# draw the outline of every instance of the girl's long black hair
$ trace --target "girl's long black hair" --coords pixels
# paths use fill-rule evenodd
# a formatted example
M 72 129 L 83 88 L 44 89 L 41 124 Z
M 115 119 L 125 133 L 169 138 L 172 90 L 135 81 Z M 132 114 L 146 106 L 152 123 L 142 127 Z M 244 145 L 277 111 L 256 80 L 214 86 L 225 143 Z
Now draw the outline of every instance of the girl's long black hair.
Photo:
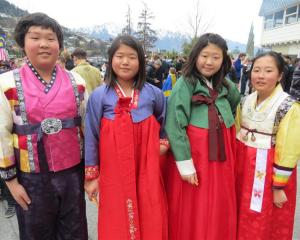
M 141 90 L 145 82 L 145 57 L 143 49 L 141 44 L 133 37 L 129 35 L 125 34 L 126 35 L 120 35 L 114 39 L 111 46 L 108 51 L 109 61 L 108 72 L 108 76 L 106 80 L 107 81 L 107 85 L 111 87 L 115 85 L 117 78 L 116 74 L 115 73 L 112 68 L 112 60 L 115 53 L 117 51 L 121 44 L 128 46 L 136 51 L 138 56 L 139 65 L 139 69 L 137 74 L 135 77 L 135 83 L 134 87 L 137 89 Z
M 227 53 L 228 49 L 226 41 L 218 34 L 211 33 L 207 33 L 200 36 L 200 37 L 192 49 L 187 61 L 183 68 L 183 75 L 186 80 L 187 81 L 194 85 L 200 80 L 202 82 L 203 76 L 198 70 L 196 66 L 197 59 L 201 51 L 209 44 L 213 44 L 217 46 L 222 50 L 223 56 L 223 61 L 220 70 L 212 76 L 212 80 L 213 86 L 218 91 L 223 85 L 227 86 L 225 79 L 225 77 L 230 70 L 232 64 L 229 56 Z

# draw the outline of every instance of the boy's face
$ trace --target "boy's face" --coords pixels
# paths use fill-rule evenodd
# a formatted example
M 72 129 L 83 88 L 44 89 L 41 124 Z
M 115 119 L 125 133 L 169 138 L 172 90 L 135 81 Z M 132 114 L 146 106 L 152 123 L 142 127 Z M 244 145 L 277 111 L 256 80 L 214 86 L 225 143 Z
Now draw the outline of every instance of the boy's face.
M 53 69 L 55 65 L 57 59 L 59 55 L 59 44 L 56 33 L 50 28 L 43 28 L 40 26 L 31 26 L 25 36 L 24 43 L 24 50 L 28 59 L 36 69 Z

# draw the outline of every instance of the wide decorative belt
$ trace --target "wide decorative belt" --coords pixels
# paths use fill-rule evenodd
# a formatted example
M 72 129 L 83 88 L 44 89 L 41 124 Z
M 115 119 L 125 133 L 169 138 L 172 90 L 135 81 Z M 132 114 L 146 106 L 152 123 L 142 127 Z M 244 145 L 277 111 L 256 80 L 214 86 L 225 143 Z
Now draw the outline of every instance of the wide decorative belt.
M 38 139 L 39 139 L 45 134 L 49 135 L 58 133 L 63 129 L 76 127 L 81 125 L 81 117 L 79 116 L 77 117 L 68 119 L 48 118 L 45 119 L 41 122 L 36 124 L 32 124 L 20 125 L 14 124 L 13 128 L 13 132 L 19 135 L 25 135 L 38 134 Z
M 55 134 L 59 133 L 62 129 L 78 127 L 81 125 L 81 118 L 82 117 L 78 116 L 77 117 L 68 119 L 48 118 L 45 119 L 41 122 L 36 124 L 32 124 L 20 125 L 14 124 L 13 129 L 13 133 L 15 133 L 19 135 L 27 135 L 38 134 L 37 145 L 38 158 L 40 170 L 41 173 L 44 173 L 49 172 L 49 168 L 45 151 L 43 141 L 43 135 L 45 134 L 49 135 L 51 134 Z

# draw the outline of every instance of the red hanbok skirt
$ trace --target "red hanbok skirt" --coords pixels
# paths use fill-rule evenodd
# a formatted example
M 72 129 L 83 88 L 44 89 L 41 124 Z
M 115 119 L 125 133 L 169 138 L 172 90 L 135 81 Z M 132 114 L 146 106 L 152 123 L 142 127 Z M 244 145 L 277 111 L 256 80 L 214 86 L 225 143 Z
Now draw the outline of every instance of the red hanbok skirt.
M 99 204 L 98 238 L 102 240 L 166 240 L 168 232 L 167 227 L 167 203 L 160 170 L 159 149 L 159 134 L 160 126 L 153 115 L 143 121 L 138 123 L 133 123 L 128 113 L 121 113 L 121 117 L 117 116 L 115 120 L 102 119 L 101 123 L 100 138 L 100 151 Z
M 222 124 L 226 154 L 226 160 L 222 162 L 220 161 L 208 161 L 208 130 L 189 125 L 187 129 L 187 134 L 190 142 L 192 157 L 197 173 L 199 182 L 199 186 L 193 186 L 182 180 L 177 169 L 173 156 L 170 154 L 165 163 L 162 163 L 169 207 L 169 240 L 232 240 L 236 239 L 236 220 L 237 216 L 236 209 L 235 172 L 235 127 L 227 128 Z
M 296 198 L 296 169 L 292 174 L 287 185 L 284 189 L 288 200 L 280 209 L 273 204 L 272 180 L 273 172 L 274 147 L 268 151 L 266 172 L 262 208 L 261 212 L 257 212 L 250 209 L 250 205 L 255 171 L 257 149 L 247 146 L 238 140 L 237 147 L 238 151 L 237 158 L 237 193 L 238 215 L 238 240 L 291 240 L 293 235 L 294 216 L 295 212 Z

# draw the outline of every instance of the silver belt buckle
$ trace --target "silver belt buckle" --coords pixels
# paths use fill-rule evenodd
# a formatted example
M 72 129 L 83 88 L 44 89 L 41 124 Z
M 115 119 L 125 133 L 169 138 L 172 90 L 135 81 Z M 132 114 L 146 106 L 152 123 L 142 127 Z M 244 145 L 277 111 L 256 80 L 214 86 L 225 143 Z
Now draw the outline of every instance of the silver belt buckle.
M 60 132 L 62 128 L 62 123 L 60 119 L 54 118 L 46 118 L 41 122 L 41 126 L 42 130 L 45 134 L 54 134 Z

